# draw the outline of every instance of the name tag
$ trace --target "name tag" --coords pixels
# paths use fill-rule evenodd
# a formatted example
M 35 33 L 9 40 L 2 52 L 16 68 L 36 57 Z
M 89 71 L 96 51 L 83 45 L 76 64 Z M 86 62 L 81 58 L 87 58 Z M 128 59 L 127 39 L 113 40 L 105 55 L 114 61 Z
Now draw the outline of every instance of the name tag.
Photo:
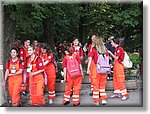
M 32 65 L 29 65 L 27 68 L 27 72 L 29 72 L 29 74 L 32 70 Z
M 78 54 L 78 52 L 74 52 L 74 54 Z
M 16 68 L 17 67 L 13 66 L 11 68 L 11 73 L 14 74 L 16 73 Z

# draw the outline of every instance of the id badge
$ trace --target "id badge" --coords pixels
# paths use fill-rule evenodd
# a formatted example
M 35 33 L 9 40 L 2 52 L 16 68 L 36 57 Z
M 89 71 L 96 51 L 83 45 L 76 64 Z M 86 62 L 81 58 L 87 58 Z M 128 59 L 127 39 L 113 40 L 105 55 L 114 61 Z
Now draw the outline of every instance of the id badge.
M 27 68 L 27 72 L 30 73 L 32 70 L 32 65 L 29 65 Z
M 14 66 L 12 66 L 11 71 L 12 74 L 15 74 L 16 72 L 16 67 Z

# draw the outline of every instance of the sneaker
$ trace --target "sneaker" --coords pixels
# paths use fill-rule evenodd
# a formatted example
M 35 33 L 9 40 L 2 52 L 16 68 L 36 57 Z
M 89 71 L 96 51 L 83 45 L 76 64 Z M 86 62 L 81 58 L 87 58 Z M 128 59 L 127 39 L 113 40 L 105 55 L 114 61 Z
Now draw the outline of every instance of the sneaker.
M 114 94 L 110 97 L 113 98 L 121 98 L 121 95 L 119 94 Z
M 107 101 L 106 100 L 102 100 L 102 105 L 106 105 L 107 103 Z
M 32 107 L 41 107 L 37 104 L 32 104 Z
M 13 102 L 10 100 L 7 102 L 11 104 Z
M 49 99 L 49 104 L 53 104 L 53 102 L 54 104 L 53 99 Z
M 17 107 L 18 106 L 17 102 L 16 104 L 12 104 L 12 107 Z
M 99 106 L 99 102 L 95 102 L 95 106 Z
M 90 94 L 89 92 L 89 96 L 93 96 L 93 95 L 92 91 Z
M 63 105 L 67 105 L 71 102 L 63 100 L 62 103 Z
M 78 104 L 73 104 L 73 106 L 79 106 L 80 105 L 80 101 Z
M 28 105 L 32 105 L 32 102 L 30 98 L 29 101 L 27 103 Z
M 129 97 L 128 96 L 124 96 L 120 99 L 123 101 L 127 100 Z

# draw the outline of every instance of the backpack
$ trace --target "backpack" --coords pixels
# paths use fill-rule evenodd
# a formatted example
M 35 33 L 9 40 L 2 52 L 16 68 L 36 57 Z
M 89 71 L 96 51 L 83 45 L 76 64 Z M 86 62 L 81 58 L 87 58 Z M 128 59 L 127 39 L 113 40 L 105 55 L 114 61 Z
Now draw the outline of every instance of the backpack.
M 111 69 L 109 63 L 109 57 L 106 56 L 106 54 L 99 54 L 96 66 L 96 69 L 97 73 L 106 74 L 110 74 Z
M 125 68 L 132 68 L 133 64 L 128 55 L 126 52 L 124 52 L 125 56 L 124 54 L 124 58 L 123 62 L 122 62 Z
M 75 78 L 81 76 L 82 75 L 81 72 L 79 64 L 74 55 L 70 56 L 67 56 L 67 71 L 69 75 L 71 78 Z

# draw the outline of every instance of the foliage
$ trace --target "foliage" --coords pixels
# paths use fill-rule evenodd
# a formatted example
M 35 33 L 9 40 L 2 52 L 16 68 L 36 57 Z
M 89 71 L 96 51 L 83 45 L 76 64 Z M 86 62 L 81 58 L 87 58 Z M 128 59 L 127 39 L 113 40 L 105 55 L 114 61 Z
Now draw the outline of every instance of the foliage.
M 59 43 L 65 40 L 70 41 L 72 41 L 72 37 L 75 36 L 79 36 L 79 27 L 80 17 L 85 17 L 85 22 L 82 23 L 84 27 L 84 32 L 83 30 L 84 37 L 83 41 L 86 41 L 86 38 L 92 34 L 94 32 L 98 33 L 101 36 L 105 39 L 107 39 L 110 35 L 114 35 L 116 37 L 124 37 L 128 39 L 125 45 L 126 45 L 131 48 L 136 46 L 137 42 L 141 47 L 141 37 L 142 37 L 140 28 L 142 24 L 142 10 L 141 3 L 130 3 L 132 4 L 124 3 L 114 3 L 112 4 L 105 2 L 101 3 L 91 3 L 83 4 L 87 6 L 84 10 L 80 4 L 35 4 L 37 3 L 31 4 L 15 4 L 16 6 L 16 12 L 12 12 L 11 17 L 12 19 L 16 21 L 17 35 L 16 37 L 20 39 L 25 36 L 32 38 L 38 38 L 39 40 L 42 39 L 43 31 L 43 20 L 47 18 L 48 16 L 50 19 L 51 25 L 51 29 L 54 31 L 55 35 L 55 43 Z M 129 45 L 129 42 L 131 42 L 135 45 L 131 46 Z M 4 4 L 8 6 L 10 5 L 6 4 Z
M 131 68 L 135 70 L 139 68 L 140 62 L 139 54 L 137 52 L 136 54 L 132 53 L 129 55 L 129 56 L 132 62 L 133 62 L 133 67 Z
M 11 4 L 3 2 L 3 6 L 8 8 L 5 8 L 4 12 L 8 12 L 11 13 L 10 18 L 16 22 L 16 38 L 22 41 L 26 37 L 33 39 L 33 38 L 37 38 L 40 42 L 47 41 L 51 42 L 51 39 L 54 39 L 54 43 L 57 44 L 62 42 L 65 40 L 72 43 L 72 38 L 75 36 L 79 37 L 81 33 L 80 34 L 79 30 L 82 24 L 83 28 L 82 33 L 83 37 L 82 43 L 87 42 L 92 34 L 92 33 L 96 33 L 100 36 L 106 40 L 109 36 L 113 35 L 117 38 L 124 38 L 124 47 L 126 51 L 131 51 L 136 48 L 140 48 L 142 51 L 143 33 L 142 29 L 143 25 L 142 18 L 143 20 L 142 8 L 143 3 L 109 3 L 105 2 L 97 3 L 93 3 L 71 4 L 47 4 L 29 3 L 23 4 L 19 3 Z M 129 55 L 133 63 L 133 69 L 137 69 L 140 60 L 138 59 L 137 55 Z M 57 78 L 62 79 L 64 78 L 61 75 L 62 67 L 61 63 L 58 63 L 58 69 Z M 50 35 L 45 37 L 45 31 L 44 33 L 45 28 L 47 29 L 46 33 Z M 15 7 L 15 10 L 11 11 L 12 7 Z M 84 18 L 84 20 L 81 24 L 81 18 Z M 46 21 L 44 20 L 48 20 L 46 24 L 42 24 Z M 48 25 L 47 28 L 45 26 Z
M 58 62 L 58 68 L 57 77 L 55 78 L 62 80 L 63 80 L 63 78 L 61 74 L 61 71 L 63 71 L 62 64 L 61 62 Z

